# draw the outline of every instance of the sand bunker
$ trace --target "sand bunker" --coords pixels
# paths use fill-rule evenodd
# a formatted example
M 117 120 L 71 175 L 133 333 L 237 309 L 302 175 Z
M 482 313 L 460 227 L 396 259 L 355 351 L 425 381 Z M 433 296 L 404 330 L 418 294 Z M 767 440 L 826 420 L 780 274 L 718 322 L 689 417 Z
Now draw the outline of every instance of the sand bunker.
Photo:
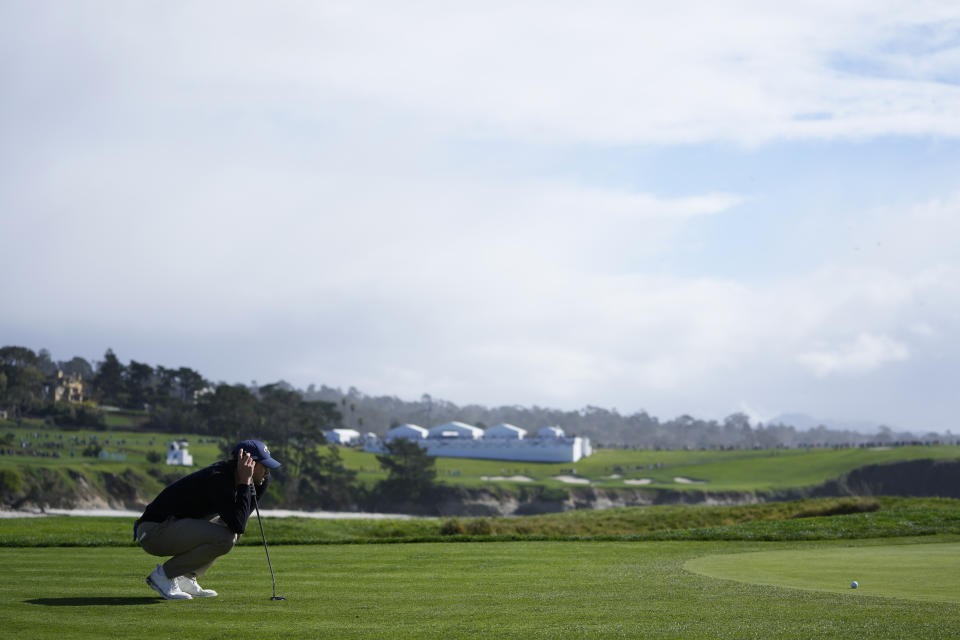
M 608 479 L 618 479 L 622 477 L 622 475 L 620 474 L 613 474 L 605 477 Z
M 639 479 L 627 479 L 623 482 L 628 485 L 646 485 L 652 483 L 652 479 L 648 478 L 643 478 Z
M 589 479 L 565 475 L 555 476 L 554 479 L 558 480 L 565 483 L 574 484 L 591 484 Z
M 531 482 L 534 480 L 532 478 L 520 475 L 516 475 L 512 476 L 482 476 L 482 480 L 489 481 L 502 481 L 525 482 Z
M 683 477 L 674 477 L 673 479 L 675 483 L 684 484 L 705 484 L 705 481 L 694 480 L 689 478 Z

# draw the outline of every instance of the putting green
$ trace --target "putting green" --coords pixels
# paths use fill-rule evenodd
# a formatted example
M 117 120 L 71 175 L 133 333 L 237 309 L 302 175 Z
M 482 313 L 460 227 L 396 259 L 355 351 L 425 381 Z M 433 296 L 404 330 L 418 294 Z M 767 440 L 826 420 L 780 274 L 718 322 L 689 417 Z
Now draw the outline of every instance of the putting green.
M 852 596 L 880 596 L 929 601 L 960 602 L 960 543 L 939 543 L 935 544 L 911 544 L 796 550 L 786 550 L 703 556 L 686 562 L 683 567 L 692 572 L 712 577 L 749 583 L 820 591 L 848 593 Z M 856 579 L 860 588 L 853 590 L 850 585 Z

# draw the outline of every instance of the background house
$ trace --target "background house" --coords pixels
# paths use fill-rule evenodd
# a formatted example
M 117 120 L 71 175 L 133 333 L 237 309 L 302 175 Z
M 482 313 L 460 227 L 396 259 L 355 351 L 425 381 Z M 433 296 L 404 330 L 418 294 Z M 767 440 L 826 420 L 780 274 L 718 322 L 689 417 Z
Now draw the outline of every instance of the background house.
M 188 440 L 180 440 L 178 441 L 171 441 L 167 446 L 167 451 L 166 464 L 170 465 L 193 466 L 193 461 L 192 456 L 188 451 Z
M 62 370 L 57 370 L 56 374 L 48 378 L 44 385 L 45 394 L 50 401 L 58 402 L 83 403 L 83 383 L 82 376 L 77 373 L 73 373 L 66 377 Z

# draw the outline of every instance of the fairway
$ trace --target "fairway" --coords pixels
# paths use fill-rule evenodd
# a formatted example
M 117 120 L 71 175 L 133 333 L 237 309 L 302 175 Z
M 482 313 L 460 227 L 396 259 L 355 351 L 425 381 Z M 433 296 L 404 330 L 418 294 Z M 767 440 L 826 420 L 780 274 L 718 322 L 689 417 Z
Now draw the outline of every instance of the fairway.
M 880 596 L 960 603 L 960 543 L 924 545 L 910 545 L 896 544 L 866 547 L 770 551 L 741 554 L 713 555 L 688 561 L 684 566 L 688 570 L 711 577 L 758 584 L 824 591 L 849 593 L 854 596 Z M 858 590 L 852 590 L 849 585 L 855 580 L 859 583 Z
M 270 602 L 271 586 L 262 548 L 240 546 L 219 561 L 201 583 L 220 592 L 218 599 L 165 602 L 143 584 L 154 559 L 132 547 L 0 548 L 0 618 L 7 633 L 24 638 L 471 638 L 833 638 L 954 638 L 960 635 L 960 612 L 954 604 L 790 589 L 721 580 L 684 571 L 684 563 L 702 557 L 772 550 L 803 555 L 809 550 L 834 550 L 841 555 L 860 550 L 873 554 L 875 542 L 838 543 L 761 542 L 534 542 L 332 545 L 288 545 L 270 549 L 283 602 Z M 899 540 L 919 551 L 955 551 L 959 543 L 954 535 Z M 952 544 L 926 544 L 938 540 Z

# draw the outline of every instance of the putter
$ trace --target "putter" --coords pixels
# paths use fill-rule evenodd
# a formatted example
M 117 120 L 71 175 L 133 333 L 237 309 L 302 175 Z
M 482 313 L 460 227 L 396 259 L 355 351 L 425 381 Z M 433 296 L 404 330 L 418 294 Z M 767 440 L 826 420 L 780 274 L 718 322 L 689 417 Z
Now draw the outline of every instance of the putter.
M 276 590 L 276 582 L 268 550 L 257 500 L 255 487 L 251 487 L 251 491 L 254 501 L 260 530 L 264 545 L 267 560 L 273 585 L 273 595 L 269 600 L 276 601 L 285 600 L 286 598 L 277 595 Z

